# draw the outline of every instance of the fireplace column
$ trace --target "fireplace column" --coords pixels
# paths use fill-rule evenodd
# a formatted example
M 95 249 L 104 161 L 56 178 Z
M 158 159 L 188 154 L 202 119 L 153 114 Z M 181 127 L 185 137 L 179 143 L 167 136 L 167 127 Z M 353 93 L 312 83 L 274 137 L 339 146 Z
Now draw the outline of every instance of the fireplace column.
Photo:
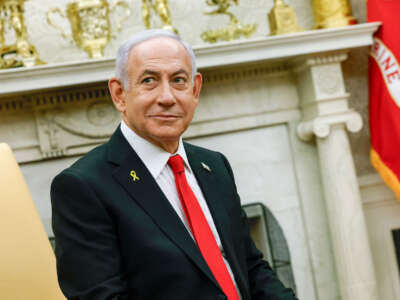
M 367 230 L 354 163 L 346 130 L 357 133 L 362 127 L 362 120 L 359 114 L 348 107 L 348 100 L 349 94 L 345 92 L 341 63 L 348 57 L 346 53 L 336 53 L 305 58 L 295 64 L 294 71 L 297 77 L 301 108 L 304 116 L 297 129 L 299 138 L 304 141 L 310 141 L 315 138 L 318 151 L 322 181 L 324 190 L 325 205 L 329 222 L 330 233 L 341 297 L 344 300 L 367 300 L 378 299 L 376 282 L 371 250 L 369 244 Z

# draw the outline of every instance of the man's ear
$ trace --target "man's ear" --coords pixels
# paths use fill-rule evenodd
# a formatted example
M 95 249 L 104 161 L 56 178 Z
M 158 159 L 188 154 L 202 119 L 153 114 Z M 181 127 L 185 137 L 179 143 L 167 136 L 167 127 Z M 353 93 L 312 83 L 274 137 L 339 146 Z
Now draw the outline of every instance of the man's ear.
M 121 83 L 118 79 L 113 77 L 109 80 L 108 85 L 112 100 L 116 109 L 122 113 L 125 112 L 126 106 L 125 91 Z
M 201 87 L 202 87 L 202 75 L 199 73 L 197 73 L 194 78 L 193 85 L 193 93 L 195 98 L 198 99 L 199 99 Z

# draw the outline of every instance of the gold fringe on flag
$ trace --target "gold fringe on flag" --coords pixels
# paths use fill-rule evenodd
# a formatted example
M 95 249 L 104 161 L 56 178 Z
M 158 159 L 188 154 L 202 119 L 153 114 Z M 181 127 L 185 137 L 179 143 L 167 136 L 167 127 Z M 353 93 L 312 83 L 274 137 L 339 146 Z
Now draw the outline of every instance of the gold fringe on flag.
M 370 158 L 371 162 L 374 167 L 378 172 L 384 181 L 394 192 L 398 200 L 400 201 L 400 182 L 399 180 L 393 171 L 385 165 L 385 164 L 381 159 L 378 153 L 373 149 L 371 149 L 370 154 Z

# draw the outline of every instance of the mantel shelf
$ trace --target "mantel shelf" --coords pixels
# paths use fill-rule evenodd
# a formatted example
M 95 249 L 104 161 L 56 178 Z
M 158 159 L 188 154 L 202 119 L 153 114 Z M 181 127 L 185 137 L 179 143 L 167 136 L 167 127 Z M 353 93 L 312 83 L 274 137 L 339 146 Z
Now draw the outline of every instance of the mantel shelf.
M 215 45 L 193 47 L 196 54 L 198 69 L 206 69 L 241 64 L 253 63 L 270 60 L 286 59 L 304 55 L 356 48 L 371 45 L 373 40 L 371 35 L 380 27 L 380 22 L 376 22 L 333 29 L 315 30 L 287 35 L 264 37 L 253 39 L 219 43 Z M 114 75 L 114 58 L 101 59 L 45 65 L 27 68 L 0 70 L 0 97 L 39 90 L 78 85 L 106 81 Z

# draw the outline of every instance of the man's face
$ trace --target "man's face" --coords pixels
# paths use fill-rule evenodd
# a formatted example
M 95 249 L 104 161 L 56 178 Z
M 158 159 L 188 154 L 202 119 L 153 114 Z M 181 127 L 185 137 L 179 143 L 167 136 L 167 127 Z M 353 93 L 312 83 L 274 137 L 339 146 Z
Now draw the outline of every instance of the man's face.
M 115 105 L 122 113 L 122 117 L 129 127 L 142 137 L 170 152 L 175 152 L 178 144 L 179 138 L 189 125 L 193 117 L 198 101 L 202 81 L 200 73 L 192 81 L 191 59 L 185 48 L 177 41 L 166 37 L 160 37 L 143 42 L 133 48 L 128 59 L 129 90 L 120 90 L 121 102 Z M 112 93 L 112 84 L 110 80 L 110 89 Z

